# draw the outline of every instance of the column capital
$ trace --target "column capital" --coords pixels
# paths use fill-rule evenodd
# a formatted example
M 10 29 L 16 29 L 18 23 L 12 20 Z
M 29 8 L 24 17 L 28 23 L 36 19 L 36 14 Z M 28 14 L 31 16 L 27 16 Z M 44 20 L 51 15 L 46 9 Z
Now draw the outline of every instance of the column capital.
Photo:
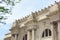
M 27 30 L 30 31 L 34 29 L 35 31 L 37 28 L 37 26 L 35 25 L 33 25 L 29 27 L 28 26 Z

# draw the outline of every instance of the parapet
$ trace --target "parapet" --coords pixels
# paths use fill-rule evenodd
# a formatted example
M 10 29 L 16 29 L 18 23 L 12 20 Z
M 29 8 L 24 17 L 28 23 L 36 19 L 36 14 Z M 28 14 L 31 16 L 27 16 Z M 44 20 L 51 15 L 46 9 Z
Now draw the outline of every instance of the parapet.
M 29 19 L 29 18 L 32 14 L 33 19 L 34 18 L 42 14 L 50 11 L 50 9 L 56 5 L 57 5 L 57 7 L 60 2 L 56 2 L 56 0 L 54 4 L 52 4 L 46 8 L 46 7 L 43 9 L 33 12 L 31 12 L 31 14 L 27 16 L 26 16 L 21 19 L 16 20 L 15 24 L 16 23 L 21 23 Z M 55 8 L 54 7 L 54 9 L 55 9 Z M 52 11 L 51 10 L 51 12 L 52 12 Z

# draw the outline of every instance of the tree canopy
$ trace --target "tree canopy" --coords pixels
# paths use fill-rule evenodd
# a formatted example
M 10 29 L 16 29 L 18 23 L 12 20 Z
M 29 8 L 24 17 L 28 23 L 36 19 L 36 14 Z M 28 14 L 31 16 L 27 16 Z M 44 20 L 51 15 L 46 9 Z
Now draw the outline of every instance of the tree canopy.
M 20 2 L 22 0 L 0 0 L 0 23 L 1 23 L 5 24 L 6 23 L 1 20 L 6 20 L 7 18 L 7 17 L 3 15 L 10 14 L 11 14 L 12 9 L 15 5 L 15 4 Z

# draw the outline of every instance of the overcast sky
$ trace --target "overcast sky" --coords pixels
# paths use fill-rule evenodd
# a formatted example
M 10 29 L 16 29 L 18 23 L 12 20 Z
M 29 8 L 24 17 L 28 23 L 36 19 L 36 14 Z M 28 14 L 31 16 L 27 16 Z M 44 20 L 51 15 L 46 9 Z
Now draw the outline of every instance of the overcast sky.
M 12 12 L 13 14 L 6 20 L 5 20 L 7 24 L 5 25 L 0 24 L 0 40 L 4 40 L 2 39 L 4 38 L 6 33 L 8 33 L 10 28 L 11 28 L 13 23 L 16 19 L 20 19 L 30 14 L 32 13 L 30 12 L 34 12 L 45 8 L 46 7 L 48 7 L 48 5 L 53 4 L 54 4 L 54 1 L 60 1 L 58 0 L 20 0 L 22 1 L 18 4 L 15 4 L 17 5 L 13 8 Z

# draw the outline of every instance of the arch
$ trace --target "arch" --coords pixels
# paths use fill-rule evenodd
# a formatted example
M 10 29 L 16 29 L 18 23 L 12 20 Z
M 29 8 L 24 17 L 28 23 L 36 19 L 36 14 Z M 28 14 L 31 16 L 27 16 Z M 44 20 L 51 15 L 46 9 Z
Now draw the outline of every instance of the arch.
M 52 35 L 51 30 L 49 29 L 45 29 L 42 34 L 42 37 L 47 37 Z

